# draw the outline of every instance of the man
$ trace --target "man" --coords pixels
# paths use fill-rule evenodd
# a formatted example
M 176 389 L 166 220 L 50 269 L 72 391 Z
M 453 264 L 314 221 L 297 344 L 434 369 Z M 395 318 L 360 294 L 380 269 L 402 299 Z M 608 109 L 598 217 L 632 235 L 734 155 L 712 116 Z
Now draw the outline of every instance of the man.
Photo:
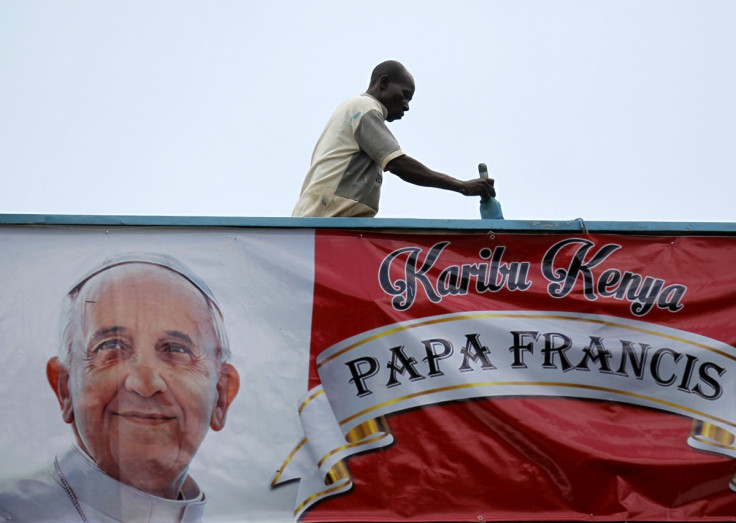
M 0 489 L 0 518 L 22 521 L 201 521 L 205 497 L 188 472 L 188 466 L 209 428 L 218 431 L 224 428 L 227 411 L 240 386 L 237 370 L 228 363 L 229 347 L 220 310 L 208 286 L 170 257 L 124 257 L 110 261 L 77 283 L 64 299 L 60 354 L 47 363 L 47 378 L 59 402 L 64 421 L 72 425 L 77 444 L 44 473 Z
M 415 185 L 451 190 L 469 196 L 481 196 L 487 198 L 496 195 L 492 179 L 476 179 L 462 181 L 430 169 L 401 150 L 398 143 L 385 124 L 403 117 L 415 92 L 415 84 L 412 76 L 402 64 L 396 61 L 387 61 L 376 66 L 372 73 L 368 90 L 362 95 L 345 100 L 334 112 L 315 147 L 310 168 L 303 185 L 300 197 L 291 216 L 314 216 L 374 217 L 378 211 L 380 192 L 383 177 L 382 172 L 386 170 Z

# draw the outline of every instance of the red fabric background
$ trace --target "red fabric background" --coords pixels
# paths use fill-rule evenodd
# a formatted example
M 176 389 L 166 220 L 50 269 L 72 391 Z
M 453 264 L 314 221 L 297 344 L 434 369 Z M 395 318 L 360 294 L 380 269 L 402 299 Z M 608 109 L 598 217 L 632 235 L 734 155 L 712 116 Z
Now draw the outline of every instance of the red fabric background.
M 736 520 L 736 494 L 727 487 L 736 467 L 734 460 L 697 451 L 686 445 L 692 420 L 662 412 L 605 402 L 544 398 L 499 398 L 445 404 L 397 414 L 388 418 L 396 442 L 389 448 L 367 453 L 347 460 L 355 485 L 349 493 L 316 504 L 301 518 L 306 521 L 344 521 L 571 520 Z M 370 329 L 402 321 L 453 312 L 483 310 L 571 311 L 638 319 L 700 334 L 734 345 L 736 341 L 736 239 L 723 237 L 647 237 L 608 235 L 578 235 L 596 243 L 596 250 L 612 242 L 623 246 L 594 270 L 597 274 L 610 267 L 688 286 L 682 311 L 674 312 L 655 308 L 639 319 L 631 313 L 629 301 L 601 297 L 592 302 L 583 296 L 580 280 L 571 294 L 563 299 L 550 297 L 540 267 L 544 252 L 566 235 L 454 235 L 316 231 L 315 287 L 311 351 L 310 388 L 319 384 L 313 359 L 324 349 L 344 339 Z M 478 252 L 484 247 L 505 246 L 504 262 L 532 262 L 530 290 L 446 297 L 436 305 L 419 292 L 414 307 L 398 313 L 378 284 L 378 269 L 385 256 L 399 247 L 423 246 L 422 262 L 427 250 L 438 241 L 451 241 L 434 273 L 450 264 L 479 263 Z M 564 251 L 569 261 L 572 249 Z

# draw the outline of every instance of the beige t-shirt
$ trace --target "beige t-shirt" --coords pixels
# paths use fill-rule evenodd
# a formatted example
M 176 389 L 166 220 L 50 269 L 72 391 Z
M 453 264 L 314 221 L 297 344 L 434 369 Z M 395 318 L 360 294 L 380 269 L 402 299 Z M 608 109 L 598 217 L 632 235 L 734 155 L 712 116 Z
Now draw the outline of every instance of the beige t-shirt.
M 347 99 L 333 113 L 315 147 L 310 168 L 303 185 L 300 197 L 291 216 L 325 217 L 330 216 L 357 217 L 374 217 L 378 209 L 383 172 L 390 161 L 405 154 L 384 122 L 388 111 L 379 101 L 367 94 Z

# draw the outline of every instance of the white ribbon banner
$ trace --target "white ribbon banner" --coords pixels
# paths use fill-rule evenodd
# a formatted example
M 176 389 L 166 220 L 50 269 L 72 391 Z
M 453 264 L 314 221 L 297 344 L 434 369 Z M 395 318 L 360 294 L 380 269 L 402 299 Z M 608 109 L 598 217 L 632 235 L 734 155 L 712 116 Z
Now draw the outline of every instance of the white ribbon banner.
M 442 315 L 387 326 L 352 337 L 325 350 L 316 359 L 322 385 L 308 392 L 298 408 L 305 436 L 277 473 L 272 485 L 299 478 L 300 482 L 294 515 L 296 519 L 313 503 L 351 488 L 352 481 L 341 461 L 354 454 L 389 445 L 393 440 L 383 416 L 418 407 L 472 398 L 515 396 L 568 397 L 612 401 L 661 410 L 694 419 L 693 430 L 688 440 L 691 447 L 736 458 L 736 414 L 730 394 L 736 387 L 736 349 L 721 342 L 695 334 L 650 323 L 606 316 L 559 312 L 507 312 L 480 311 Z M 736 491 L 736 479 L 729 486 Z

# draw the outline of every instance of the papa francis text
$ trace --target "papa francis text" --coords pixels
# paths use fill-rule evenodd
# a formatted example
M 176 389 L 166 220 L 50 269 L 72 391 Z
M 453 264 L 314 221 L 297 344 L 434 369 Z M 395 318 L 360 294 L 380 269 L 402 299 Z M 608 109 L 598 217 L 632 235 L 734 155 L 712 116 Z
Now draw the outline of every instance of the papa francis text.
M 372 387 L 383 386 L 387 388 L 400 387 L 403 383 L 440 377 L 447 372 L 474 372 L 487 373 L 483 379 L 491 380 L 501 367 L 494 357 L 494 351 L 501 354 L 506 372 L 499 379 L 512 380 L 515 372 L 520 380 L 533 369 L 535 378 L 546 376 L 551 379 L 554 373 L 582 372 L 587 373 L 596 372 L 625 379 L 629 378 L 653 383 L 660 387 L 673 387 L 684 394 L 694 394 L 706 400 L 717 400 L 723 393 L 723 387 L 719 380 L 727 371 L 724 367 L 695 355 L 664 346 L 657 347 L 624 339 L 606 339 L 590 335 L 586 343 L 576 343 L 572 337 L 560 332 L 524 331 L 508 331 L 509 345 L 493 347 L 486 346 L 482 334 L 477 332 L 464 334 L 464 340 L 452 340 L 441 338 L 418 340 L 416 346 L 409 347 L 401 345 L 383 349 L 381 354 L 359 357 L 346 362 L 348 382 L 353 385 L 356 396 L 360 397 L 372 394 Z M 501 343 L 497 333 L 493 341 Z M 463 347 L 456 352 L 456 345 Z

